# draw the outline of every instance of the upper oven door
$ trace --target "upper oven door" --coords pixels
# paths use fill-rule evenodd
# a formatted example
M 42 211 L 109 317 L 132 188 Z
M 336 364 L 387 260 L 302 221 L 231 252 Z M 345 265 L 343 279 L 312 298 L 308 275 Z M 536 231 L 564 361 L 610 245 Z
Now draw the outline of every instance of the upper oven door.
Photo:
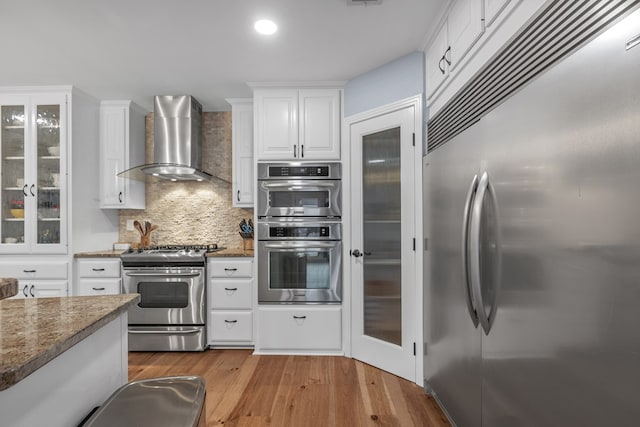
M 128 323 L 132 325 L 190 325 L 205 324 L 204 299 L 205 285 L 204 268 L 194 267 L 192 268 L 145 268 L 123 269 L 123 284 L 126 293 L 140 293 L 140 300 L 137 304 L 130 307 L 128 315 Z
M 272 181 L 258 181 L 258 217 L 341 217 L 341 182 L 337 180 L 274 180 Z

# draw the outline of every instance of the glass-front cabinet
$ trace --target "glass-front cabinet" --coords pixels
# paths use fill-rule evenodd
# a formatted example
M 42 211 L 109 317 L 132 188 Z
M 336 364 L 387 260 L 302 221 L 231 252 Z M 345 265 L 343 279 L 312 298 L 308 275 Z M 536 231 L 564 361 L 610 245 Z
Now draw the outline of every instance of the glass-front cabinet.
M 25 95 L 0 95 L 0 168 L 2 192 L 0 215 L 0 253 L 65 253 L 67 244 L 66 215 L 66 96 L 62 94 Z

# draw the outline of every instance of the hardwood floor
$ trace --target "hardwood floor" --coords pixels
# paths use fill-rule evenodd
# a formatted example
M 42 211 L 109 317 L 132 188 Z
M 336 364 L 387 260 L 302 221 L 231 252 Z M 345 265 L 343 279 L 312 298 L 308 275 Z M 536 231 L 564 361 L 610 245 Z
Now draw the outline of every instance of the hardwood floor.
M 410 382 L 355 360 L 343 357 L 285 356 L 253 356 L 251 350 L 209 350 L 203 353 L 161 353 L 129 352 L 129 380 L 176 375 L 199 375 L 205 378 L 207 385 L 206 410 L 207 426 L 305 426 L 413 426 L 436 427 L 450 426 L 433 399 L 425 395 L 422 388 Z

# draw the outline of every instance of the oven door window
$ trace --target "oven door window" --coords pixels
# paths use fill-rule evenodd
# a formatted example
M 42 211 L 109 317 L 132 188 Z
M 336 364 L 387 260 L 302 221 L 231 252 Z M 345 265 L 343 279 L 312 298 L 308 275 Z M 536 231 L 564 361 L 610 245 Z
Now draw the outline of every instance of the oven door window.
M 187 308 L 189 301 L 189 284 L 186 282 L 139 282 L 137 288 L 141 298 L 138 306 L 142 308 Z
M 328 208 L 330 196 L 329 191 L 325 190 L 318 190 L 314 191 L 310 190 L 305 191 L 301 190 L 297 190 L 277 191 L 271 190 L 269 194 L 269 202 L 271 207 L 276 208 L 306 207 L 309 208 Z
M 331 270 L 330 265 L 330 252 L 324 251 L 301 251 L 274 251 L 269 253 L 269 285 L 271 289 L 322 289 L 326 290 L 330 289 Z

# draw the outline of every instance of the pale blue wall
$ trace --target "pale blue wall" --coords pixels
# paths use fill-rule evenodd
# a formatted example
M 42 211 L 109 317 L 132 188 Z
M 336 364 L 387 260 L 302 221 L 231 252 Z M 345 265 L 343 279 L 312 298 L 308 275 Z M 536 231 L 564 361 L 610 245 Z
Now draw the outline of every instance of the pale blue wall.
M 384 65 L 352 79 L 344 87 L 344 116 L 346 117 L 380 107 L 390 103 L 424 93 L 424 56 L 423 52 L 413 52 Z

